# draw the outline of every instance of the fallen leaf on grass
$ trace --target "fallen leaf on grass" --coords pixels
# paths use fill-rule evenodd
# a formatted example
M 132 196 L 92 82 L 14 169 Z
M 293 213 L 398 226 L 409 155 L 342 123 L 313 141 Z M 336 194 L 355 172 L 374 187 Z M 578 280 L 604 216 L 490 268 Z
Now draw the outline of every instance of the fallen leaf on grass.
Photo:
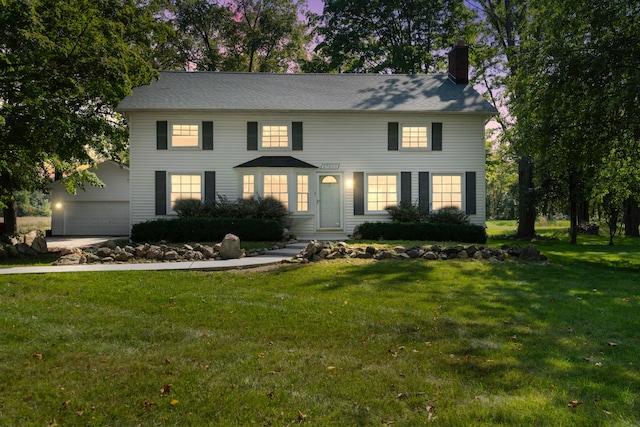
M 602 367 L 602 363 L 600 362 L 596 362 L 595 365 L 597 367 Z
M 170 405 L 175 406 L 180 402 L 176 399 L 174 399 L 170 401 Z
M 583 357 L 583 360 L 587 361 L 591 361 L 593 358 L 590 354 L 589 356 Z
M 84 411 L 82 410 L 78 410 L 77 412 L 76 410 L 76 415 L 81 416 L 83 415 Z
M 613 342 L 608 342 L 608 345 L 613 347 L 618 345 L 617 343 Z
M 567 405 L 568 407 L 575 408 L 582 403 L 577 400 L 571 400 Z
M 160 391 L 162 395 L 163 394 L 169 394 L 171 390 L 171 384 L 164 384 Z
M 298 420 L 301 421 L 305 420 L 307 417 L 308 416 L 300 411 L 298 411 Z
M 43 354 L 39 353 L 35 353 L 34 355 L 33 353 L 33 357 L 36 359 L 41 360 L 43 359 Z

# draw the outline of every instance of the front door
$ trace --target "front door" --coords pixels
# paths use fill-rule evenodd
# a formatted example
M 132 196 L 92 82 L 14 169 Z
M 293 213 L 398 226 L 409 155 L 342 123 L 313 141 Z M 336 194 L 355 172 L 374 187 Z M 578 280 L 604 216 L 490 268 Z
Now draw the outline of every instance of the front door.
M 329 175 L 319 175 L 319 229 L 342 229 L 341 218 L 341 196 L 340 175 L 334 174 Z

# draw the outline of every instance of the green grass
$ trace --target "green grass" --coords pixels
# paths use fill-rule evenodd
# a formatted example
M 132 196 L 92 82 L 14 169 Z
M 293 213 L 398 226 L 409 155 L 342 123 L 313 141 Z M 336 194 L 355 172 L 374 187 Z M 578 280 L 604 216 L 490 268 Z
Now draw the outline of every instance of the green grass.
M 628 426 L 640 424 L 640 241 L 621 239 L 617 246 L 609 247 L 605 238 L 578 239 L 583 243 L 574 247 L 562 240 L 536 242 L 551 264 L 507 262 L 448 261 L 444 262 L 339 260 L 303 266 L 283 266 L 271 271 L 223 272 L 127 272 L 0 276 L 0 425 L 164 425 L 267 426 L 300 425 L 321 426 L 433 425 Z M 573 401 L 581 402 L 574 408 L 567 406 Z

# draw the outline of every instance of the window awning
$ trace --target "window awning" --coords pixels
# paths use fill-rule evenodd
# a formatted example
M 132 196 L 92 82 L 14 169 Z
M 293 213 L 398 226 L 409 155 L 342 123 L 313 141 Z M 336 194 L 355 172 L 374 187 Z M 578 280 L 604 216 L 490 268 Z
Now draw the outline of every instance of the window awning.
M 235 168 L 255 168 L 259 167 L 266 168 L 284 168 L 282 167 L 291 168 L 318 168 L 318 167 L 305 162 L 290 156 L 262 156 L 234 167 Z

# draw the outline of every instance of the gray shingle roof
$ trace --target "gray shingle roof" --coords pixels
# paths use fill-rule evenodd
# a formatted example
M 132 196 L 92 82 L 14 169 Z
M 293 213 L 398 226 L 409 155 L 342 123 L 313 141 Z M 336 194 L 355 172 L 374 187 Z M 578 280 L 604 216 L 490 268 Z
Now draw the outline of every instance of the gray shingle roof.
M 455 84 L 444 75 L 392 75 L 370 74 L 284 74 L 250 73 L 184 72 L 161 72 L 158 80 L 147 86 L 135 88 L 132 95 L 126 97 L 117 108 L 122 112 L 140 110 L 221 110 L 231 111 L 252 110 L 348 111 L 398 111 L 405 112 L 454 111 L 493 114 L 497 110 L 469 85 Z

